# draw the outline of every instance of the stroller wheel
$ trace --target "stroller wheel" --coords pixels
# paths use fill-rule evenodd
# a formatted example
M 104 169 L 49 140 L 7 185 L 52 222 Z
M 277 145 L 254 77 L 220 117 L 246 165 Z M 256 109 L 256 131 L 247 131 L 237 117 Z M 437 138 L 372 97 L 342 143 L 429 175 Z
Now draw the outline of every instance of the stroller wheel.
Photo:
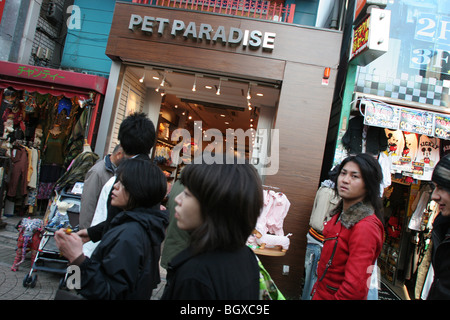
M 28 286 L 31 282 L 31 276 L 28 274 L 26 274 L 23 280 L 23 285 L 24 287 L 28 287 Z
M 30 287 L 33 288 L 36 286 L 37 278 L 37 274 L 35 274 L 32 278 L 31 280 Z
M 23 280 L 23 286 L 26 287 L 31 286 L 29 287 L 34 288 L 37 282 L 37 274 L 36 274 L 32 276 L 30 274 L 26 274 Z

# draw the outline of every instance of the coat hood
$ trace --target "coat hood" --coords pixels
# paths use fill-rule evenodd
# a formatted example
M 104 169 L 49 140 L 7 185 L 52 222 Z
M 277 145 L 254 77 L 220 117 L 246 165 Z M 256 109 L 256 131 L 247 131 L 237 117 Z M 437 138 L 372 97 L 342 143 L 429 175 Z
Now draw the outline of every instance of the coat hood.
M 159 208 L 159 204 L 152 208 L 136 208 L 131 211 L 123 211 L 119 213 L 115 216 L 111 222 L 111 227 L 125 223 L 131 221 L 135 221 L 139 223 L 147 233 L 153 244 L 157 244 L 162 243 L 165 237 L 165 231 L 168 225 L 169 220 L 169 216 L 167 210 L 161 210 L 155 208 Z

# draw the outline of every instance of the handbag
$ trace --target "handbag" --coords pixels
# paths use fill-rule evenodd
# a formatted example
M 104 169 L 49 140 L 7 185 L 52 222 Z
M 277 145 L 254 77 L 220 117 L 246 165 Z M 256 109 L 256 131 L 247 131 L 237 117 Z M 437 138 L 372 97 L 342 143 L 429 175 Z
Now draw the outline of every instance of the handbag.
M 260 300 L 286 300 L 282 293 L 281 292 L 277 287 L 272 279 L 270 275 L 264 267 L 258 257 L 255 255 L 257 259 L 260 271 L 260 277 L 259 281 L 260 285 Z

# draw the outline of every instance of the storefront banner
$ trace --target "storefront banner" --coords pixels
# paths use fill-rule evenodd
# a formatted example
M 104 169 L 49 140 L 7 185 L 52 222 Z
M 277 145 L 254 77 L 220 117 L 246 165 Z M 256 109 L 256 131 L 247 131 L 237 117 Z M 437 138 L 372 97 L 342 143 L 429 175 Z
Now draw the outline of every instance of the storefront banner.
M 363 98 L 360 104 L 364 104 L 364 124 L 393 130 L 401 130 L 407 132 L 415 133 L 432 137 L 431 136 L 442 139 L 450 140 L 450 115 L 440 114 L 421 110 L 395 106 L 386 103 Z
M 33 85 L 37 83 L 40 83 L 47 86 L 52 89 L 58 89 L 64 86 L 74 88 L 80 88 L 84 90 L 93 90 L 104 95 L 106 93 L 107 79 L 99 76 L 97 76 L 69 71 L 36 66 L 26 65 L 5 61 L 0 61 L 0 80 L 15 82 L 25 85 Z
M 434 136 L 438 138 L 443 139 L 450 140 L 450 116 L 448 115 L 439 114 L 435 114 L 435 123 Z
M 396 130 L 399 128 L 400 116 L 400 108 L 383 103 L 379 103 L 374 101 L 371 101 L 365 105 L 365 111 L 364 124 L 367 125 L 385 128 Z
M 431 136 L 433 135 L 434 119 L 434 114 L 430 112 L 425 111 L 402 108 L 400 115 L 400 124 L 399 129 L 403 131 Z

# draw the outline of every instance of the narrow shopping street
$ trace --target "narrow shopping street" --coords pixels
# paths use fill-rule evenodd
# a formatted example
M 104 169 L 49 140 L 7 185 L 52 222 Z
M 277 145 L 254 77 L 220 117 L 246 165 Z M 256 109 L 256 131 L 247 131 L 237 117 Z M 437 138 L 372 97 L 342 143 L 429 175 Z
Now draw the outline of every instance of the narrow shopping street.
M 36 271 L 37 277 L 36 287 L 32 288 L 23 286 L 23 281 L 26 275 L 30 272 L 31 266 L 31 254 L 27 253 L 25 261 L 19 266 L 19 270 L 15 272 L 11 271 L 11 267 L 15 257 L 16 242 L 18 233 L 15 229 L 15 225 L 20 221 L 21 217 L 14 216 L 9 218 L 2 218 L 7 224 L 6 228 L 0 230 L 0 300 L 53 300 L 58 289 L 62 276 L 56 273 L 41 271 Z M 161 278 L 161 282 L 157 289 L 153 291 L 152 300 L 159 300 L 162 294 L 165 283 L 165 269 L 160 268 Z

